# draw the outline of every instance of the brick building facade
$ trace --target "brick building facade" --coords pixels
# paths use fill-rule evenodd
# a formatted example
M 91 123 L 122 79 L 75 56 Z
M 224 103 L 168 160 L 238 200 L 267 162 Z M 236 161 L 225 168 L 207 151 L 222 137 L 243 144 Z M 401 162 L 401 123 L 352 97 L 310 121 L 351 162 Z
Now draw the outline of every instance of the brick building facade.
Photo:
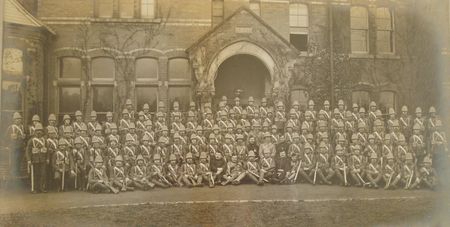
M 445 65 L 448 61 L 448 52 L 449 6 L 448 1 L 423 1 L 393 0 L 161 0 L 23 0 L 6 0 L 6 10 L 21 8 L 16 14 L 33 21 L 34 25 L 24 25 L 8 18 L 4 23 L 3 63 L 9 61 L 6 52 L 18 53 L 16 57 L 22 64 L 18 74 L 23 82 L 11 95 L 7 90 L 9 76 L 4 63 L 2 78 L 2 127 L 7 123 L 12 110 L 24 109 L 27 119 L 36 113 L 46 116 L 50 113 L 63 114 L 72 114 L 79 109 L 86 113 L 95 110 L 101 114 L 111 110 L 118 114 L 129 97 L 139 109 L 145 103 L 150 103 L 152 111 L 156 111 L 158 100 L 169 104 L 176 100 L 184 107 L 192 100 L 200 104 L 225 95 L 232 97 L 237 89 L 243 90 L 241 98 L 269 96 L 273 99 L 298 100 L 304 104 L 310 97 L 320 103 L 325 99 L 345 99 L 347 103 L 356 102 L 363 106 L 375 99 L 383 108 L 417 104 L 432 105 L 426 100 L 418 101 L 420 95 L 431 94 L 439 97 L 431 99 L 438 103 L 440 93 L 418 92 L 417 75 L 427 73 L 419 70 L 408 42 L 414 34 L 410 32 L 412 17 L 421 4 L 430 3 L 439 14 L 426 23 L 441 25 L 443 29 L 429 32 L 437 41 L 428 43 L 441 53 L 436 59 Z M 448 80 L 447 68 L 443 67 L 435 77 Z M 5 103 L 13 97 L 22 104 L 10 108 Z

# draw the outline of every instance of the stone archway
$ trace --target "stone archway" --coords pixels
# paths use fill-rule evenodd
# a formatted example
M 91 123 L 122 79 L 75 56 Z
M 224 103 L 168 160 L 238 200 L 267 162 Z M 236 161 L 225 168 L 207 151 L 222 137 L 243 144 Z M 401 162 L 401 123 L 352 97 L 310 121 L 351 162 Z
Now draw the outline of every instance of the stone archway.
M 215 91 L 215 101 L 217 101 L 224 95 L 230 98 L 234 97 L 236 90 L 241 90 L 242 92 L 240 96 L 243 99 L 241 103 L 246 103 L 248 97 L 252 96 L 258 101 L 267 94 L 270 93 L 271 81 L 269 70 L 262 61 L 254 56 L 246 54 L 240 54 L 229 57 L 219 67 L 216 74 L 214 83 Z

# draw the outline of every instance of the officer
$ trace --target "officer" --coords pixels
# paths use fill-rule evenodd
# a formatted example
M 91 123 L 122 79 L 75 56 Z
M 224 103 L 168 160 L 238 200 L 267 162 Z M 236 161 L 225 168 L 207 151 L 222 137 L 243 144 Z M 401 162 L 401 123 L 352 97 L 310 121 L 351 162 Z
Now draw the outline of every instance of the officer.
M 34 126 L 34 135 L 30 139 L 27 144 L 26 154 L 26 158 L 28 163 L 28 169 L 30 170 L 31 188 L 32 193 L 42 192 L 46 193 L 46 179 L 47 173 L 46 171 L 49 164 L 50 159 L 49 155 L 47 151 L 46 143 L 43 132 L 43 128 L 41 123 L 36 123 Z
M 12 164 L 12 174 L 17 177 L 20 173 L 20 165 L 23 159 L 24 154 L 23 150 L 24 146 L 24 142 L 26 138 L 24 127 L 22 121 L 22 116 L 16 111 L 13 115 L 13 120 L 12 124 L 8 127 L 7 132 L 8 137 L 6 138 L 7 142 L 6 143 L 10 150 L 12 158 L 13 163 Z

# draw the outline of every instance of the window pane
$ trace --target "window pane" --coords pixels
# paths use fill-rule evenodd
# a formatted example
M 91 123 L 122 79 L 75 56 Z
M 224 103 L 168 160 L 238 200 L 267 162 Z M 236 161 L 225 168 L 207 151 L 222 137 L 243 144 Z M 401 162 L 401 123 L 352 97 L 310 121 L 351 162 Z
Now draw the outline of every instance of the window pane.
M 158 77 L 158 61 L 157 59 L 149 58 L 141 58 L 136 60 L 136 78 L 152 78 L 157 79 Z
M 112 17 L 113 13 L 113 0 L 98 0 L 98 16 L 101 17 L 109 18 Z
M 92 77 L 95 78 L 109 78 L 113 79 L 114 78 L 115 66 L 114 60 L 110 58 L 95 58 L 92 62 Z
M 183 79 L 190 80 L 191 78 L 191 76 L 189 68 L 189 63 L 187 59 L 171 59 L 169 62 L 169 79 Z
M 185 110 L 187 110 L 189 105 L 191 92 L 191 88 L 189 87 L 170 87 L 169 90 L 169 99 L 170 103 L 173 103 L 174 101 L 178 101 L 180 105 L 180 109 Z
M 356 103 L 360 106 L 366 106 L 368 105 L 370 101 L 370 97 L 369 92 L 365 91 L 355 91 L 353 92 L 352 93 L 352 103 Z
M 382 91 L 384 92 L 380 92 L 380 96 L 379 105 L 385 109 L 386 110 L 388 110 L 388 108 L 395 108 L 395 93 L 390 91 Z M 382 109 L 381 107 L 380 109 Z
M 22 76 L 23 72 L 23 54 L 22 50 L 14 48 L 5 48 L 3 51 L 3 69 L 4 73 L 15 76 Z
M 384 52 L 384 53 L 388 52 L 392 52 L 391 33 L 391 31 L 377 31 L 377 48 L 378 52 Z
M 2 88 L 1 92 L 2 98 L 2 110 L 21 110 L 22 108 L 22 96 L 20 91 L 21 86 L 21 82 L 11 81 L 7 81 L 3 80 L 2 83 Z
M 367 9 L 363 7 L 352 7 L 351 10 L 351 28 L 354 29 L 367 29 L 368 27 L 368 16 Z
M 60 66 L 60 77 L 63 78 L 75 78 L 80 79 L 81 77 L 81 59 L 73 57 L 65 57 L 61 59 Z
M 352 30 L 351 33 L 351 48 L 352 52 L 367 52 L 367 31 L 365 30 Z
M 144 18 L 154 18 L 155 16 L 155 7 L 154 0 L 141 0 L 141 17 Z
M 80 109 L 81 99 L 80 88 L 76 87 L 61 87 L 60 89 L 59 104 L 59 112 L 62 113 L 70 113 L 75 112 L 75 111 Z
M 298 101 L 299 103 L 301 108 L 304 109 L 306 107 L 308 99 L 308 93 L 304 90 L 295 90 L 291 91 L 291 103 L 295 101 Z
M 377 22 L 376 20 L 377 25 L 377 29 L 386 30 L 391 30 L 392 28 L 392 19 L 390 10 L 387 8 L 377 8 L 376 14 Z
M 94 87 L 93 90 L 93 109 L 98 112 L 104 112 L 113 111 L 113 98 L 114 96 L 113 91 L 113 87 Z
M 295 46 L 298 50 L 303 51 L 307 51 L 307 47 L 308 35 L 306 34 L 290 34 L 290 43 Z
M 212 3 L 213 8 L 212 11 L 213 17 L 222 17 L 223 15 L 223 1 L 221 0 L 214 0 Z
M 137 87 L 136 89 L 137 107 L 140 111 L 141 110 L 144 104 L 147 103 L 149 104 L 151 113 L 152 112 L 156 112 L 157 108 L 158 96 L 158 88 L 156 87 Z
M 123 18 L 133 18 L 134 14 L 134 0 L 120 0 L 120 17 Z
M 291 4 L 290 7 L 290 26 L 299 27 L 308 27 L 309 23 L 308 16 L 308 9 L 306 5 L 302 4 Z

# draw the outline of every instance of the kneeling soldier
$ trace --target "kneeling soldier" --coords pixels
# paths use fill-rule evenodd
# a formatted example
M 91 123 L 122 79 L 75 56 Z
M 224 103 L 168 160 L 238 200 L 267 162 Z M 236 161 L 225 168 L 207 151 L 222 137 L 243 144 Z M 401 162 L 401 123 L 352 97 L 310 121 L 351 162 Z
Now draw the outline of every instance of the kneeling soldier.
M 349 185 L 347 179 L 347 177 L 348 167 L 346 163 L 344 151 L 342 146 L 338 144 L 335 149 L 336 150 L 336 154 L 333 160 L 333 166 L 335 174 L 338 178 L 340 185 L 344 186 L 348 186 Z
M 370 162 L 367 167 L 366 170 L 366 174 L 367 178 L 369 181 L 369 187 L 378 188 L 378 183 L 380 180 L 382 176 L 381 172 L 381 168 L 379 164 L 378 163 L 378 157 L 376 153 L 371 153 L 370 158 Z
M 270 150 L 264 150 L 263 156 L 261 160 L 260 166 L 261 166 L 260 172 L 260 177 L 259 181 L 262 182 L 266 181 L 267 182 L 273 181 L 272 180 L 273 175 L 274 177 L 275 166 L 275 162 L 273 158 L 272 159 Z
M 111 173 L 110 174 L 113 185 L 114 186 L 121 189 L 122 192 L 129 191 L 133 191 L 134 189 L 135 188 L 131 187 L 132 183 L 131 179 L 128 178 L 128 174 L 125 169 L 124 167 L 123 158 L 121 155 L 119 155 L 115 157 L 115 165 L 112 169 Z
M 386 184 L 385 185 L 384 189 L 386 189 L 395 188 L 401 176 L 398 172 L 397 168 L 394 162 L 394 157 L 392 153 L 390 153 L 386 156 L 387 162 L 383 168 L 383 178 Z
M 412 154 L 410 153 L 406 153 L 405 158 L 405 163 L 402 168 L 402 178 L 401 180 L 404 186 L 404 189 L 410 189 L 412 185 L 416 180 L 414 180 L 415 176 L 417 179 L 416 175 L 415 166 L 413 160 Z
M 419 171 L 420 176 L 419 177 L 419 182 L 420 184 L 416 187 L 422 186 L 422 185 L 430 189 L 434 189 L 438 183 L 435 170 L 432 167 L 432 159 L 428 156 L 426 156 L 423 161 L 423 166 Z
M 90 171 L 88 175 L 88 190 L 93 192 L 96 193 L 108 193 L 112 191 L 113 193 L 117 193 L 120 191 L 111 185 L 109 181 L 105 170 L 103 166 L 103 160 L 101 156 L 97 156 L 94 161 L 95 162 L 94 166 Z

